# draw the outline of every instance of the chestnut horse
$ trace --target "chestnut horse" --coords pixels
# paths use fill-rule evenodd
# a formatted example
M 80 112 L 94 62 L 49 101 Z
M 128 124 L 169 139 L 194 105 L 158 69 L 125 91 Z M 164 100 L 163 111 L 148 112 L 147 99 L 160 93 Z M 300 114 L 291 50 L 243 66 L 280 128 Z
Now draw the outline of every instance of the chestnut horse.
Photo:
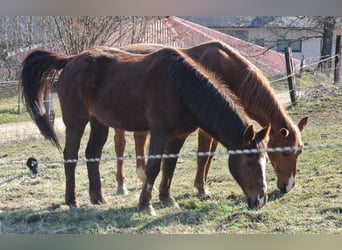
M 149 155 L 178 154 L 187 136 L 199 127 L 208 132 L 228 149 L 261 149 L 257 154 L 229 155 L 228 165 L 231 173 L 246 195 L 248 206 L 254 208 L 263 206 L 267 200 L 265 172 L 266 158 L 265 150 L 270 130 L 268 126 L 255 133 L 253 127 L 241 106 L 237 103 L 236 98 L 220 81 L 200 67 L 184 54 L 176 49 L 166 48 L 147 55 L 139 55 L 105 47 L 97 47 L 72 56 L 64 56 L 51 51 L 37 50 L 28 55 L 22 63 L 21 84 L 27 109 L 43 135 L 55 145 L 60 148 L 59 142 L 42 104 L 42 90 L 47 78 L 53 77 L 61 70 L 57 90 L 61 107 L 63 120 L 66 127 L 66 138 L 64 151 L 66 183 L 65 200 L 70 207 L 77 206 L 75 184 L 75 172 L 76 162 L 66 161 L 70 159 L 78 159 L 79 146 L 86 124 L 90 122 L 90 136 L 85 152 L 87 159 L 101 157 L 102 149 L 108 135 L 108 127 L 131 131 L 150 131 Z M 151 199 L 153 186 L 163 159 L 163 172 L 159 192 L 159 198 L 165 205 L 178 206 L 170 191 L 171 183 L 176 164 L 177 158 L 151 158 L 146 163 L 146 178 L 139 198 L 139 210 L 154 214 Z M 98 161 L 87 161 L 90 200 L 94 204 L 106 203 L 102 192 Z
M 277 98 L 268 80 L 259 69 L 233 49 L 222 42 L 216 41 L 212 41 L 189 48 L 180 50 L 192 59 L 214 73 L 221 78 L 221 79 L 240 100 L 248 115 L 262 126 L 271 125 L 271 132 L 268 147 L 300 147 L 304 145 L 301 139 L 301 132 L 307 123 L 308 117 L 302 118 L 296 126 Z M 295 178 L 297 170 L 297 160 L 301 150 L 296 151 L 278 152 L 269 152 L 269 158 L 278 178 L 277 183 L 278 188 L 284 193 L 289 192 L 295 183 Z M 199 156 L 197 160 L 198 167 L 195 179 L 195 186 L 202 197 L 210 194 L 206 182 L 212 156 Z M 215 152 L 218 142 L 203 130 L 199 130 L 198 141 L 198 152 Z M 152 52 L 167 46 L 156 44 L 132 44 L 120 49 L 133 53 L 144 54 Z M 124 151 L 125 145 L 124 130 L 115 129 L 115 148 L 117 156 L 122 156 Z M 117 161 L 117 168 L 118 194 L 125 194 L 127 189 L 124 183 L 125 175 L 122 161 Z M 137 155 L 144 155 L 147 133 L 136 132 L 134 135 Z M 144 177 L 145 160 L 137 160 L 137 171 L 138 175 L 142 180 Z

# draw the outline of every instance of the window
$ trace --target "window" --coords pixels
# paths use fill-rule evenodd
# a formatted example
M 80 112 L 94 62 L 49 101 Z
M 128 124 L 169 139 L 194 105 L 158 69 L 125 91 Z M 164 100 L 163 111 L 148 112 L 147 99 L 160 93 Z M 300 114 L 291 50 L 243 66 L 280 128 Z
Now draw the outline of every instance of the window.
M 298 40 L 278 40 L 277 45 L 277 51 L 282 52 L 284 52 L 286 47 L 291 47 L 293 53 L 294 52 L 301 52 L 302 50 L 302 41 Z

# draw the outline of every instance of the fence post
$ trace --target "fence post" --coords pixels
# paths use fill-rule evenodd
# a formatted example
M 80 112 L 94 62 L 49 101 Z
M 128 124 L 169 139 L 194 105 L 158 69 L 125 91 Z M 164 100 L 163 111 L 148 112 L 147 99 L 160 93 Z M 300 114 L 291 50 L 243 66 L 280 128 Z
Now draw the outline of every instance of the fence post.
M 54 109 L 52 92 L 53 90 L 53 84 L 54 84 L 53 80 L 51 81 L 47 80 L 48 82 L 48 83 L 44 85 L 44 90 L 43 97 L 45 110 L 49 118 L 49 121 L 52 123 L 50 124 L 54 124 L 55 118 L 55 113 Z
M 295 76 L 293 71 L 292 54 L 292 50 L 290 47 L 286 47 L 285 50 L 285 60 L 288 79 L 288 84 L 291 101 L 291 102 L 294 106 L 296 103 L 296 97 L 295 80 Z
M 341 80 L 340 72 L 341 64 L 341 36 L 339 35 L 337 35 L 336 38 L 335 56 L 335 60 L 334 77 L 334 83 L 340 82 Z
M 22 98 L 22 94 L 21 90 L 20 81 L 18 83 L 18 101 L 17 114 L 21 114 L 21 110 Z

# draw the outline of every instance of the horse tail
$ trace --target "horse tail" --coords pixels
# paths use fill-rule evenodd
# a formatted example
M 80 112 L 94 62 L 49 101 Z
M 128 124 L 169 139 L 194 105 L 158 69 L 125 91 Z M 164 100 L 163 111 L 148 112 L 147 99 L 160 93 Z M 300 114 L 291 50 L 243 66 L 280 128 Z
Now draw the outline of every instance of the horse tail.
M 50 140 L 60 151 L 61 147 L 54 129 L 45 110 L 43 103 L 43 94 L 44 86 L 53 80 L 57 73 L 64 68 L 68 61 L 69 57 L 57 54 L 58 53 L 42 50 L 35 50 L 26 57 L 23 62 L 21 71 L 20 82 L 23 98 L 25 102 L 26 108 L 34 122 L 35 122 L 41 133 L 45 138 Z

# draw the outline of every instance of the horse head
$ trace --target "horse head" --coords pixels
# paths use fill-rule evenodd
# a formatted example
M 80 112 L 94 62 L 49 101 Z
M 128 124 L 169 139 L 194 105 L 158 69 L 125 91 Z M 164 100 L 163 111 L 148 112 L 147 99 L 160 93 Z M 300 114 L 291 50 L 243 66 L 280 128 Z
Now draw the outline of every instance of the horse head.
M 267 200 L 266 170 L 265 172 L 267 155 L 266 151 L 270 130 L 270 126 L 268 126 L 255 133 L 251 124 L 245 131 L 244 136 L 244 140 L 242 145 L 242 149 L 250 149 L 248 150 L 256 149 L 257 152 L 253 152 L 246 154 L 238 154 L 230 155 L 228 162 L 229 170 L 242 189 L 247 198 L 248 208 L 259 208 L 266 204 Z
M 277 183 L 278 188 L 284 193 L 288 192 L 294 187 L 295 183 L 295 179 L 297 171 L 297 157 L 302 153 L 301 147 L 303 147 L 303 143 L 301 139 L 301 132 L 307 124 L 308 117 L 303 117 L 300 121 L 297 126 L 290 130 L 286 128 L 282 128 L 277 131 L 271 133 L 270 141 L 268 145 L 271 148 L 284 147 L 285 145 L 288 147 L 293 147 L 296 149 L 294 150 L 278 152 L 270 152 L 268 153 L 271 163 L 274 168 L 278 178 Z

